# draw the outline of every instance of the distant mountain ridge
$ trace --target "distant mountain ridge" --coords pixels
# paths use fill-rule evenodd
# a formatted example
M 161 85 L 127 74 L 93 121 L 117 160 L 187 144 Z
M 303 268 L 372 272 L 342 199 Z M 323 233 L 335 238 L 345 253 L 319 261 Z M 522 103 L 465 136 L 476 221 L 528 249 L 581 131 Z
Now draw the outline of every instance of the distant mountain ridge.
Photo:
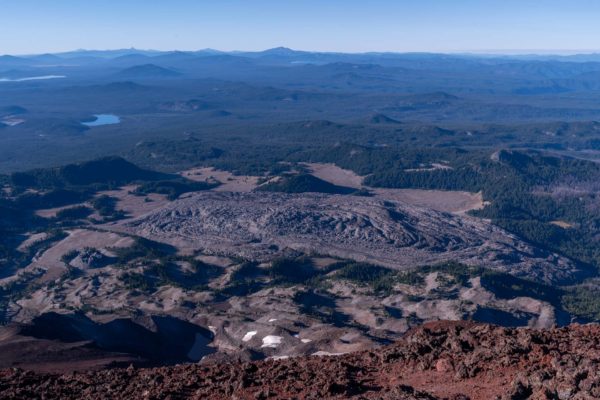
M 122 78 L 170 78 L 177 77 L 181 75 L 179 72 L 153 64 L 144 64 L 127 68 L 118 73 L 117 75 Z
M 34 59 L 41 61 L 45 58 L 55 60 L 64 60 L 89 57 L 107 59 L 115 59 L 120 57 L 132 55 L 145 56 L 151 58 L 178 55 L 200 56 L 207 55 L 228 55 L 255 58 L 260 57 L 301 57 L 312 56 L 321 58 L 336 57 L 355 58 L 360 57 L 367 58 L 396 58 L 425 59 L 429 58 L 462 59 L 478 59 L 506 61 L 510 60 L 527 61 L 558 61 L 578 63 L 600 62 L 600 53 L 585 53 L 565 55 L 559 54 L 513 54 L 491 53 L 446 53 L 424 52 L 373 52 L 349 53 L 330 51 L 295 50 L 284 46 L 280 46 L 268 49 L 251 51 L 225 51 L 209 48 L 197 50 L 144 50 L 135 48 L 106 50 L 92 50 L 82 49 L 64 52 L 23 55 L 0 55 L 0 62 L 7 61 L 19 62 L 23 60 Z

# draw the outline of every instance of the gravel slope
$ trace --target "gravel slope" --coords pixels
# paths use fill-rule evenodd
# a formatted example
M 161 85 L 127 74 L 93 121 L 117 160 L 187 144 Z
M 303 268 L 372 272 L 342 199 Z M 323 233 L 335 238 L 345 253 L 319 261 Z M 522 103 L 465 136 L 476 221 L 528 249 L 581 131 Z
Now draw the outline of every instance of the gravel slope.
M 510 329 L 466 322 L 437 322 L 424 325 L 410 332 L 400 341 L 392 345 L 368 351 L 330 357 L 317 356 L 255 362 L 200 365 L 185 365 L 152 369 L 118 369 L 66 375 L 40 374 L 14 369 L 0 371 L 0 399 L 41 398 L 79 399 L 83 398 L 106 399 L 310 399 L 470 399 L 474 400 L 503 399 L 589 399 L 600 397 L 600 326 L 593 325 L 544 330 Z

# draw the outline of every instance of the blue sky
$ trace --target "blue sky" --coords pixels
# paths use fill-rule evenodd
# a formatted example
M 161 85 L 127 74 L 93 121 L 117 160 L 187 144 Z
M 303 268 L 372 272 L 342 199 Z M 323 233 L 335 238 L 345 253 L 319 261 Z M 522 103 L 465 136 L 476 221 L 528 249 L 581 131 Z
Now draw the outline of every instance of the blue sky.
M 259 50 L 279 46 L 305 50 L 355 52 L 380 51 L 484 52 L 489 51 L 591 51 L 600 49 L 600 1 L 592 0 L 315 0 L 28 0 L 0 0 L 0 54 L 25 54 L 64 51 L 81 48 L 94 49 L 136 48 L 167 50 L 192 50 L 210 47 L 223 50 Z

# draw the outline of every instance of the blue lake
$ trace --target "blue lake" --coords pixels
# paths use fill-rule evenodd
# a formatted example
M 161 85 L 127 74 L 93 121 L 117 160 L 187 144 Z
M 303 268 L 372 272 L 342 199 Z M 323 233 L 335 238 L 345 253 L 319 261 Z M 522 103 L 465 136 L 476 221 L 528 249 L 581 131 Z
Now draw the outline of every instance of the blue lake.
M 99 115 L 94 115 L 96 118 L 96 120 L 89 122 L 82 122 L 82 124 L 91 127 L 116 124 L 120 123 L 120 119 L 118 116 L 111 114 L 97 114 Z

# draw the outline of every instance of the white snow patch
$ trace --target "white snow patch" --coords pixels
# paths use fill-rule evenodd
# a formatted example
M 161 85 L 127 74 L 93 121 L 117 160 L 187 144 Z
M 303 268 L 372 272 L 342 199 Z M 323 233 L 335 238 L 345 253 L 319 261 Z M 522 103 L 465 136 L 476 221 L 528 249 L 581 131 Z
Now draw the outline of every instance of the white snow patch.
M 217 330 L 215 326 L 208 326 L 208 329 L 215 335 L 217 334 Z
M 278 320 L 275 318 L 271 318 L 273 319 L 269 319 L 268 322 L 273 322 Z
M 250 331 L 246 333 L 242 339 L 242 341 L 247 342 L 251 340 L 257 333 L 257 331 Z
M 311 339 L 303 338 L 301 339 L 299 334 L 294 334 L 293 337 L 297 339 L 300 339 L 302 343 L 308 343 L 313 341 Z
M 277 360 L 282 360 L 290 358 L 290 356 L 288 355 L 283 355 L 281 356 L 275 356 L 269 357 L 266 359 Z
M 314 353 L 311 355 L 316 356 L 337 356 L 345 354 L 346 353 L 333 353 L 325 351 L 318 351 Z
M 269 335 L 267 336 L 266 336 L 262 339 L 263 343 L 261 347 L 263 348 L 267 347 L 274 348 L 276 348 L 280 343 L 281 345 L 282 337 L 273 335 Z

